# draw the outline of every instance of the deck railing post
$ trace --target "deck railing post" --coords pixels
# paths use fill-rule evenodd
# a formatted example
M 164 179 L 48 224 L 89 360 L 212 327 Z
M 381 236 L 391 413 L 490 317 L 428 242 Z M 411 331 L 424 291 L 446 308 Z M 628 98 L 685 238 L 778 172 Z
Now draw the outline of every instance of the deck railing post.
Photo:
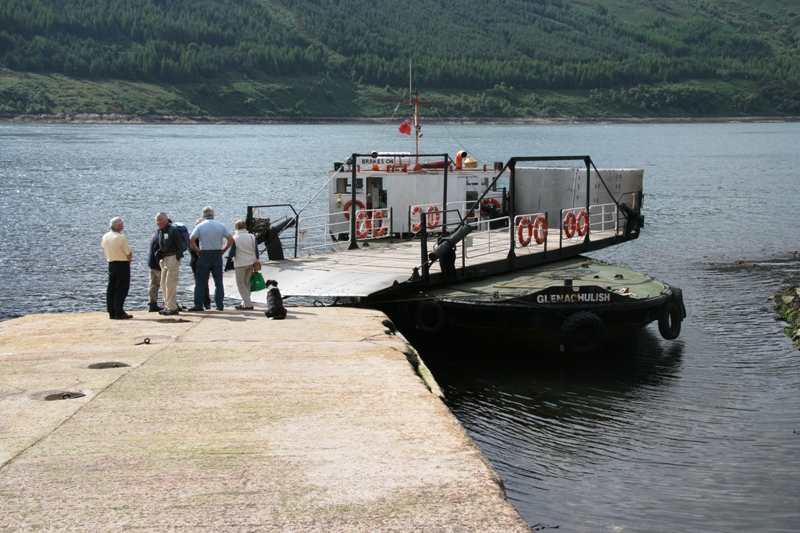
M 588 218 L 590 212 L 591 194 L 590 188 L 591 174 L 591 166 L 592 164 L 591 159 L 588 155 L 585 160 L 586 170 L 586 212 Z M 587 225 L 587 230 L 584 239 L 584 244 L 587 250 L 590 238 L 590 228 L 588 223 Z
M 420 215 L 422 224 L 421 233 L 421 256 L 422 274 L 423 284 L 427 285 L 429 281 L 429 270 L 427 246 L 427 216 L 424 212 Z
M 356 240 L 356 221 L 357 197 L 357 191 L 356 187 L 357 181 L 357 160 L 358 154 L 353 153 L 351 157 L 351 191 L 350 222 L 350 243 L 348 249 L 357 249 L 358 247 Z
M 443 234 L 447 234 L 447 218 L 446 214 L 447 208 L 448 182 L 448 169 L 450 160 L 449 155 L 445 153 L 444 156 L 444 162 L 443 177 L 444 181 L 443 186 L 443 199 L 442 203 L 443 211 L 443 220 L 441 232 Z

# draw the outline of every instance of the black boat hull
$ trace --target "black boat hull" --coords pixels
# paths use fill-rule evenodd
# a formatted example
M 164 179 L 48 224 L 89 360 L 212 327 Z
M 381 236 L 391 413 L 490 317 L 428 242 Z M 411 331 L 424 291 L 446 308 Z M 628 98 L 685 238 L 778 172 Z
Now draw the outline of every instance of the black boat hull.
M 686 314 L 679 288 L 668 288 L 663 294 L 645 299 L 617 299 L 613 302 L 591 303 L 538 304 L 532 301 L 496 302 L 437 299 L 413 299 L 383 303 L 374 306 L 388 315 L 400 332 L 414 346 L 438 346 L 448 350 L 474 351 L 485 354 L 488 349 L 494 353 L 535 355 L 564 354 L 582 355 L 591 353 L 608 344 L 627 339 L 650 323 L 658 322 L 663 337 L 675 339 L 680 331 L 680 323 Z

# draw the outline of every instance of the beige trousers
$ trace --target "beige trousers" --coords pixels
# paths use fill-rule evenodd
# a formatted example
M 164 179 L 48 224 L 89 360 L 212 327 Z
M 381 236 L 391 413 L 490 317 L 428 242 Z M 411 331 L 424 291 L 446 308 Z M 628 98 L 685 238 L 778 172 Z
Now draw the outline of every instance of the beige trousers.
M 164 307 L 165 311 L 172 311 L 177 309 L 177 290 L 179 275 L 180 260 L 173 256 L 164 257 L 160 262 L 161 269 L 161 287 L 164 299 Z
M 242 305 L 246 307 L 253 307 L 250 297 L 251 293 L 250 288 L 250 282 L 253 272 L 254 272 L 253 265 L 235 268 L 235 277 L 238 291 L 242 301 Z

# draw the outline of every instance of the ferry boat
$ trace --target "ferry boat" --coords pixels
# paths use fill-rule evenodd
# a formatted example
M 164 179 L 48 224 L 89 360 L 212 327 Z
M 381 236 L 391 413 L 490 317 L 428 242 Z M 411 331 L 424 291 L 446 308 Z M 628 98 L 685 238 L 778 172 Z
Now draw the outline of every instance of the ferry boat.
M 676 339 L 686 314 L 681 291 L 652 277 L 584 256 L 590 252 L 638 238 L 642 228 L 643 168 L 598 169 L 589 156 L 546 156 L 514 157 L 505 162 L 478 163 L 463 149 L 451 155 L 419 153 L 419 96 L 415 92 L 409 101 L 413 105 L 414 119 L 403 124 L 415 133 L 415 153 L 381 152 L 355 153 L 333 166 L 327 184 L 329 213 L 307 216 L 288 205 L 248 206 L 248 228 L 264 246 L 270 261 L 262 262 L 264 278 L 276 280 L 283 297 L 304 297 L 317 302 L 328 298 L 331 304 L 374 308 L 386 313 L 400 332 L 413 343 L 445 338 L 472 346 L 506 344 L 510 350 L 524 347 L 540 352 L 588 354 L 657 320 L 662 337 Z M 253 293 L 253 301 L 266 301 L 266 293 Z M 276 209 L 288 212 L 276 218 Z M 235 291 L 235 283 L 225 289 Z

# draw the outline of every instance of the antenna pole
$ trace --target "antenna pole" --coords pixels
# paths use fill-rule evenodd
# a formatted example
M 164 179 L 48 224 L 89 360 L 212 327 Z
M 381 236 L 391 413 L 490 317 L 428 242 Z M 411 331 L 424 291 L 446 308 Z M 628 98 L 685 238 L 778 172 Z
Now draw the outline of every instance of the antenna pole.
M 419 123 L 418 108 L 419 100 L 418 96 L 418 92 L 419 91 L 415 90 L 413 99 L 414 107 L 414 119 L 415 141 L 415 146 L 416 162 L 414 170 L 420 170 L 421 168 L 419 164 L 419 143 L 420 131 L 421 127 Z
M 419 139 L 421 136 L 421 126 L 419 122 L 419 115 L 418 110 L 420 102 L 427 103 L 432 102 L 429 100 L 419 101 L 418 90 L 413 89 L 412 74 L 412 63 L 409 59 L 409 99 L 408 103 L 413 104 L 414 118 L 415 144 L 415 163 L 413 170 L 417 171 L 422 169 L 419 163 Z

